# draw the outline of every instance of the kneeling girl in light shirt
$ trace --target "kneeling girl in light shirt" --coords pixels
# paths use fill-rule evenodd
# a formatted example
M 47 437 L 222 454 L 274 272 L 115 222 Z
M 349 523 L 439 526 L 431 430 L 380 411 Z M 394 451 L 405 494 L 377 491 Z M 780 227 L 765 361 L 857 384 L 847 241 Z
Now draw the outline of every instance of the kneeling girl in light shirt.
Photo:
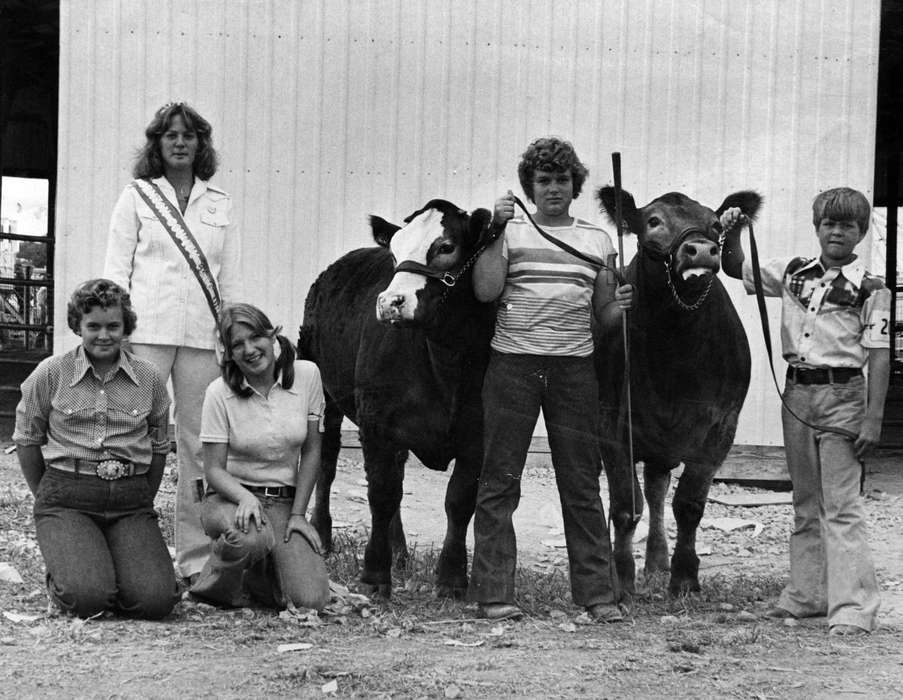
M 201 422 L 205 477 L 210 487 L 200 517 L 211 542 L 211 556 L 190 591 L 193 596 L 219 605 L 238 607 L 256 603 L 281 609 L 290 606 L 320 609 L 329 601 L 329 586 L 320 539 L 305 514 L 319 468 L 324 397 L 319 371 L 312 362 L 297 361 L 291 344 L 259 309 L 249 304 L 234 304 L 223 308 L 219 326 L 223 344 L 222 373 L 206 390 Z

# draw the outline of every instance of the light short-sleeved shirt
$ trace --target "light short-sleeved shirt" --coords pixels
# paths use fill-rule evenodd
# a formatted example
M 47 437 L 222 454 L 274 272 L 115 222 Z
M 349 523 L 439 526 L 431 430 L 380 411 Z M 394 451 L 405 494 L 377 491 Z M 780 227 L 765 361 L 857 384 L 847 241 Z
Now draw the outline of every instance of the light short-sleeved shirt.
M 213 381 L 206 390 L 202 413 L 200 439 L 204 443 L 228 443 L 226 470 L 244 484 L 260 486 L 295 486 L 301 450 L 308 434 L 308 421 L 318 421 L 321 431 L 325 402 L 319 370 L 313 362 L 297 360 L 294 364 L 295 376 L 292 388 L 284 389 L 280 377 L 265 397 L 256 391 L 246 398 L 236 395 L 221 377 Z
M 86 355 L 82 345 L 66 353 L 44 359 L 21 385 L 22 397 L 16 409 L 16 421 L 13 439 L 18 445 L 47 445 L 42 452 L 48 465 L 66 458 L 98 461 L 115 457 L 139 464 L 149 464 L 153 453 L 166 454 L 170 448 L 168 433 L 168 411 L 170 403 L 165 384 L 154 364 L 121 349 L 117 365 L 102 377 L 97 374 Z
M 593 308 L 592 299 L 596 278 L 601 268 L 578 258 L 543 238 L 525 217 L 515 217 L 507 222 L 502 253 L 509 263 L 504 289 L 499 300 L 495 332 L 491 345 L 497 351 L 506 353 L 565 356 L 590 356 L 593 350 L 592 327 Z M 615 254 L 609 235 L 599 227 L 575 218 L 573 225 L 562 227 L 543 227 L 547 232 L 581 252 L 610 264 Z
M 889 347 L 889 331 L 891 295 L 882 280 L 869 274 L 858 259 L 842 267 L 823 268 L 819 259 L 786 258 L 767 260 L 761 264 L 763 291 L 765 296 L 782 297 L 782 316 L 781 333 L 784 359 L 793 366 L 808 368 L 861 368 L 868 362 L 868 349 Z M 743 282 L 748 293 L 755 293 L 751 263 L 748 259 L 743 262 Z

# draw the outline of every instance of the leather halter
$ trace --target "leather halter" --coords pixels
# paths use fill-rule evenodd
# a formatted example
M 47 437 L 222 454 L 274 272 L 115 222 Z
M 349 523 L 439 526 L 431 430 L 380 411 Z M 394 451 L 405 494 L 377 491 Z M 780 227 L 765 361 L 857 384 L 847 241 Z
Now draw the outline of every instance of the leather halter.
M 417 261 L 411 260 L 403 260 L 395 266 L 393 273 L 406 272 L 417 274 L 440 281 L 445 287 L 440 301 L 444 302 L 461 277 L 476 261 L 486 248 L 498 238 L 504 228 L 494 227 L 490 221 L 483 230 L 487 234 L 484 241 L 464 263 L 455 271 L 447 271 L 436 270 Z
M 463 270 L 460 270 L 456 275 L 449 271 L 445 271 L 435 270 L 414 260 L 404 260 L 396 265 L 394 269 L 394 273 L 403 272 L 408 272 L 418 274 L 430 278 L 437 279 L 443 283 L 446 287 L 454 287 Z
M 666 283 L 673 299 L 683 311 L 695 311 L 700 307 L 707 297 L 713 285 L 715 277 L 714 273 L 710 278 L 706 287 L 695 301 L 691 303 L 685 302 L 680 296 L 672 280 L 672 267 L 675 255 L 681 245 L 693 234 L 698 234 L 710 241 L 711 239 L 702 228 L 690 226 L 685 229 L 674 239 L 666 254 L 644 243 L 640 243 L 640 248 L 652 261 L 664 263 Z M 718 246 L 720 252 L 723 245 L 724 233 L 722 233 L 717 241 L 711 241 Z

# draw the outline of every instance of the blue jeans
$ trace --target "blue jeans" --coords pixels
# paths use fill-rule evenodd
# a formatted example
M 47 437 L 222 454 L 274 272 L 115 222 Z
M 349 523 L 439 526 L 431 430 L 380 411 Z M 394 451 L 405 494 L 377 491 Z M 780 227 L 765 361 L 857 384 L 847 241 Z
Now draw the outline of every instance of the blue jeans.
M 49 467 L 40 482 L 35 498 L 34 515 L 38 542 L 46 565 L 49 592 L 55 603 L 63 610 L 85 618 L 109 609 L 133 617 L 158 619 L 167 615 L 179 599 L 173 564 L 161 533 L 146 476 L 141 475 L 110 481 L 91 475 L 68 473 Z
M 609 535 L 600 494 L 601 457 L 598 442 L 599 414 L 597 379 L 591 358 L 504 354 L 493 351 L 482 389 L 484 417 L 484 461 L 479 486 L 474 526 L 475 544 L 469 597 L 481 603 L 513 603 L 516 562 L 516 539 L 511 517 L 520 500 L 521 477 L 540 407 L 544 414 L 563 517 L 574 603 L 583 606 L 618 602 L 617 579 L 612 563 Z
M 262 496 L 258 497 L 266 523 L 259 530 L 255 521 L 250 524 L 246 533 L 235 526 L 236 504 L 213 492 L 204 501 L 201 512 L 201 519 L 207 534 L 211 539 L 211 553 L 191 591 L 193 595 L 217 604 L 232 607 L 243 607 L 255 602 L 274 608 L 285 608 L 290 603 L 297 607 L 321 609 L 330 601 L 328 576 L 323 558 L 313 550 L 305 538 L 294 531 L 288 542 L 284 542 L 284 533 L 290 516 L 293 499 Z

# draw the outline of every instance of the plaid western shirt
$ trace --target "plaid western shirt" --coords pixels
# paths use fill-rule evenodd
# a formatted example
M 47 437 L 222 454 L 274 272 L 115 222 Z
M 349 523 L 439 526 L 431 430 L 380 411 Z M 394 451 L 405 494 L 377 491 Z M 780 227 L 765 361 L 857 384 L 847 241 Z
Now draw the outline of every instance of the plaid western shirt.
M 882 280 L 869 274 L 858 258 L 845 266 L 824 270 L 818 258 L 769 259 L 761 264 L 763 290 L 765 295 L 782 297 L 782 314 L 781 333 L 784 359 L 793 366 L 807 368 L 862 368 L 867 362 L 869 348 L 889 348 L 889 326 L 891 295 Z M 748 258 L 743 264 L 743 282 L 748 293 L 755 293 L 751 264 Z
M 13 441 L 20 445 L 46 445 L 43 454 L 47 464 L 66 458 L 93 460 L 116 458 L 149 465 L 153 453 L 169 452 L 168 427 L 169 396 L 154 364 L 121 349 L 117 367 L 102 377 L 98 376 L 80 345 L 72 351 L 43 360 L 21 386 L 22 398 L 17 407 Z

